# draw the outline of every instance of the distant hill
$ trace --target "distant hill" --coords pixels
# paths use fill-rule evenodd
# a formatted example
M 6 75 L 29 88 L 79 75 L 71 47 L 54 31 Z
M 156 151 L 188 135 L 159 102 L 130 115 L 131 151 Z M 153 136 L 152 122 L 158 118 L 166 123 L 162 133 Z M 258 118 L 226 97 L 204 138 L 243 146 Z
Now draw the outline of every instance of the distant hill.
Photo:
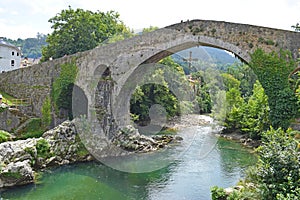
M 47 36 L 43 34 L 38 33 L 36 38 L 29 38 L 22 40 L 24 39 L 11 40 L 13 39 L 4 38 L 4 40 L 18 47 L 21 47 L 22 55 L 22 57 L 26 57 L 36 59 L 36 58 L 40 58 L 42 55 L 42 47 L 47 45 L 46 38 Z
M 188 74 L 192 71 L 196 71 L 205 69 L 209 67 L 213 67 L 218 69 L 221 70 L 226 70 L 228 66 L 229 66 L 235 63 L 239 63 L 242 62 L 238 59 L 234 57 L 234 55 L 226 51 L 219 49 L 211 47 L 199 46 L 200 47 L 195 47 L 178 52 L 172 55 L 172 57 L 174 61 L 181 65 L 184 69 L 185 73 Z M 190 55 L 192 56 L 191 69 L 189 69 L 189 63 Z

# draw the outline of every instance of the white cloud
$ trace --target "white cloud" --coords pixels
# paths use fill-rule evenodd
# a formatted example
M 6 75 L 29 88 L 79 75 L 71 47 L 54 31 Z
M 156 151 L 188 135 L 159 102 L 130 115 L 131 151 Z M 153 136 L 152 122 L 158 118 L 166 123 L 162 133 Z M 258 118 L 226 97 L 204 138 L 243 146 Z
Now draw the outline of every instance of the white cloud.
M 11 15 L 19 15 L 19 12 L 17 11 L 11 11 L 11 13 L 10 11 Z
M 299 11 L 300 9 L 300 0 L 229 0 L 225 1 L 221 0 L 187 0 L 183 1 L 165 0 L 153 0 L 149 1 L 133 0 L 86 0 L 84 1 L 70 0 L 63 1 L 59 0 L 15 0 L 12 2 L 8 0 L 1 0 L 6 2 L 0 10 L 0 19 L 14 19 L 15 22 L 6 23 L 4 31 L 1 26 L 0 35 L 6 31 L 8 37 L 19 34 L 19 37 L 25 38 L 23 36 L 30 32 L 34 33 L 32 37 L 36 36 L 36 32 L 49 33 L 51 24 L 46 21 L 71 5 L 73 9 L 80 8 L 93 11 L 106 11 L 113 10 L 120 13 L 120 19 L 129 27 L 133 29 L 139 29 L 151 26 L 163 27 L 185 20 L 199 19 L 216 20 L 264 26 L 291 30 L 290 27 L 300 21 Z M 19 18 L 12 14 L 8 15 L 2 14 L 7 10 L 16 10 L 15 14 L 19 14 Z M 23 29 L 24 24 L 32 29 L 25 32 L 26 34 L 20 31 L 16 34 L 14 31 Z

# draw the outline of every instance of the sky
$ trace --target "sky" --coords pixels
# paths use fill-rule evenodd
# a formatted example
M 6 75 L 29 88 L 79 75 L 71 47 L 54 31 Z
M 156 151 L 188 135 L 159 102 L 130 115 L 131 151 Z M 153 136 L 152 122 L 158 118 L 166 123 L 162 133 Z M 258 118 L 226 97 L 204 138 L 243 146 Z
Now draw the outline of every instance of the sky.
M 55 0 L 0 0 L 0 37 L 6 37 L 11 39 L 36 37 L 37 33 L 47 34 L 52 32 L 51 25 L 48 20 L 53 17 L 64 9 L 68 9 L 69 4 L 73 9 L 80 8 L 85 10 L 106 12 L 112 10 L 120 13 L 120 18 L 126 26 L 133 30 L 139 30 L 152 26 L 156 26 L 160 28 L 183 21 L 196 19 L 224 21 L 238 23 L 255 25 L 290 30 L 294 30 L 290 27 L 300 21 L 300 0 L 186 0 L 182 1 L 170 0 L 151 0 L 147 1 L 141 0 Z

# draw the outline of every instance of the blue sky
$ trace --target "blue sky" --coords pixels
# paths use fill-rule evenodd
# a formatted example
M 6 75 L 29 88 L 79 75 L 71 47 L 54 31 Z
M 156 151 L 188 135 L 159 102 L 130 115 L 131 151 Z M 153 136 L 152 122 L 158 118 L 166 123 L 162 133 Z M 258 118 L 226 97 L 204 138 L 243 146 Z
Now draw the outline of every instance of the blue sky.
M 93 11 L 104 11 L 114 10 L 120 14 L 120 19 L 130 28 L 136 30 L 151 26 L 164 27 L 181 21 L 196 19 L 216 20 L 257 25 L 283 29 L 292 30 L 290 26 L 300 22 L 300 0 L 186 0 L 182 1 L 170 0 L 152 0 L 148 1 L 138 0 L 85 0 L 83 1 L 73 0 L 0 0 L 0 36 L 13 39 L 22 38 L 35 37 L 38 32 L 46 34 L 52 32 L 50 23 L 47 20 L 54 16 L 63 9 L 67 9 L 70 4 L 74 8 L 80 8 Z

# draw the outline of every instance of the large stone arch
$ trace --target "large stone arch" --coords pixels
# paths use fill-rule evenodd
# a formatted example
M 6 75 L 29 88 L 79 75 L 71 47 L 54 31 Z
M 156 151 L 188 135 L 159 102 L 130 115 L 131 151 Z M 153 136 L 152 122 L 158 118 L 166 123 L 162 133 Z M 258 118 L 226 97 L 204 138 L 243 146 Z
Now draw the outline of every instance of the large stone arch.
M 290 50 L 295 58 L 299 57 L 300 39 L 300 33 L 262 27 L 248 25 L 214 21 L 195 20 L 177 24 L 115 43 L 97 47 L 87 53 L 79 67 L 79 76 L 76 85 L 81 86 L 85 92 L 88 99 L 89 111 L 89 117 L 93 118 L 93 111 L 95 104 L 95 82 L 100 81 L 94 74 L 95 69 L 100 66 L 104 66 L 111 71 L 111 77 L 114 82 L 112 94 L 112 105 L 116 105 L 120 98 L 126 98 L 120 92 L 135 70 L 142 64 L 154 63 L 165 57 L 184 49 L 199 45 L 214 47 L 232 52 L 238 57 L 247 63 L 250 61 L 250 55 L 255 49 L 260 48 L 268 52 L 273 51 L 278 51 L 281 49 L 286 49 Z M 124 106 L 117 112 L 115 117 L 119 119 L 118 121 L 121 126 L 129 123 L 129 108 Z

